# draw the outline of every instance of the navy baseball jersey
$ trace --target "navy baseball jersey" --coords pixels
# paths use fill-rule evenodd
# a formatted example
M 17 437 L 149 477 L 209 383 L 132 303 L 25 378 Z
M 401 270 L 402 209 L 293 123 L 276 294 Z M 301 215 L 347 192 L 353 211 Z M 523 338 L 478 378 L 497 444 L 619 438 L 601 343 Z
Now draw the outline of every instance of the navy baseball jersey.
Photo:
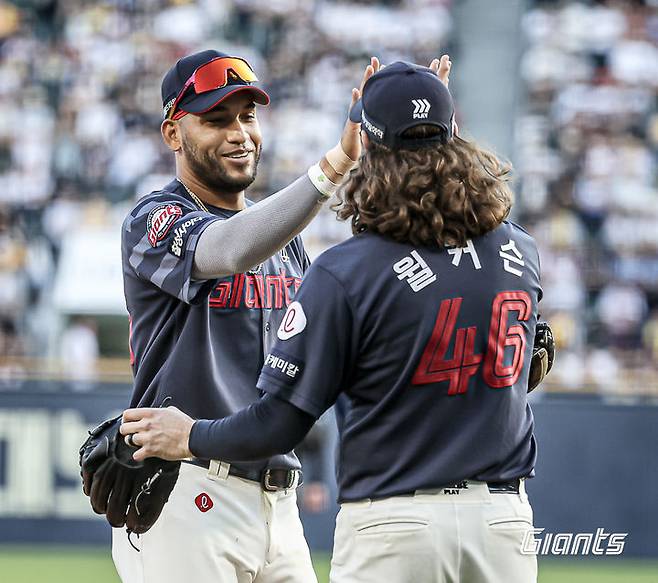
M 532 475 L 536 454 L 532 414 L 527 402 L 527 383 L 541 291 L 539 280 L 539 256 L 533 239 L 517 225 L 506 221 L 494 231 L 472 240 L 463 248 L 418 248 L 373 234 L 360 234 L 326 252 L 310 267 L 300 291 L 277 331 L 278 339 L 266 359 L 257 386 L 318 418 L 343 393 L 349 404 L 342 424 L 338 471 L 339 499 L 343 501 L 377 498 L 446 486 L 463 480 L 504 481 Z
M 214 221 L 227 219 L 237 212 L 208 206 L 209 212 L 201 211 L 191 199 L 180 182 L 174 180 L 161 191 L 155 192 L 139 200 L 124 222 L 122 230 L 122 251 L 125 298 L 131 321 L 131 357 L 135 384 L 130 407 L 174 405 L 194 418 L 219 418 L 227 416 L 258 400 L 261 394 L 254 386 L 280 321 L 299 286 L 308 261 L 300 238 L 296 238 L 281 251 L 249 272 L 212 280 L 195 280 L 192 275 L 194 254 L 201 232 Z M 299 461 L 292 453 L 255 463 L 233 464 L 247 471 L 266 467 L 299 468 Z

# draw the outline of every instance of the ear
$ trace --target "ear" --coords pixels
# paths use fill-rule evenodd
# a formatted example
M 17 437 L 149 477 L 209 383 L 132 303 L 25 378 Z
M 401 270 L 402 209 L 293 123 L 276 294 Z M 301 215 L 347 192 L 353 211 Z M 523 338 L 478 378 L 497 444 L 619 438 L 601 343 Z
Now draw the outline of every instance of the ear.
M 176 121 L 169 119 L 164 119 L 161 125 L 161 133 L 164 141 L 168 148 L 173 151 L 176 152 L 180 150 L 182 141 L 181 136 L 181 129 L 178 121 Z
M 361 129 L 360 135 L 362 144 L 364 149 L 368 149 L 370 145 L 370 140 L 366 132 L 362 130 Z

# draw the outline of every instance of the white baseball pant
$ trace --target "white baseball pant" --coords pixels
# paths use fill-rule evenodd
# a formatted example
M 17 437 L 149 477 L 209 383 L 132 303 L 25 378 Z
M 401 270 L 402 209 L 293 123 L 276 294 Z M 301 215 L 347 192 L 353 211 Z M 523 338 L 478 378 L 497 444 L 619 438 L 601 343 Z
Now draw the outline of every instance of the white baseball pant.
M 467 481 L 468 488 L 417 491 L 414 495 L 399 496 L 373 501 L 368 500 L 342 504 L 337 519 L 330 579 L 331 583 L 475 583 L 535 583 L 537 579 L 537 556 L 521 553 L 523 537 L 532 526 L 533 516 L 522 481 L 518 493 L 491 493 L 486 483 Z
M 183 463 L 177 483 L 160 517 L 148 532 L 138 537 L 132 534 L 131 539 L 139 551 L 131 547 L 125 529 L 113 529 L 112 556 L 122 583 L 312 583 L 317 582 L 298 512 L 295 490 L 265 492 L 258 483 L 232 476 L 220 477 L 201 467 Z

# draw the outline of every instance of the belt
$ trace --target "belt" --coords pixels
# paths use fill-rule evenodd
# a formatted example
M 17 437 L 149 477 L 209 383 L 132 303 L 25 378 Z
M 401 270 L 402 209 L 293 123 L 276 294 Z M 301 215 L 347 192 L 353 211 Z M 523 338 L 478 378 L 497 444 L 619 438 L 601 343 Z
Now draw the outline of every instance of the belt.
M 521 480 L 519 479 L 503 482 L 487 482 L 488 490 L 489 488 L 490 493 L 509 493 L 520 494 L 520 486 Z
M 303 483 L 303 475 L 302 471 L 298 469 L 280 468 L 269 468 L 264 470 L 250 469 L 242 469 L 231 464 L 228 471 L 229 475 L 256 482 L 260 484 L 263 490 L 268 491 L 275 491 L 295 489 Z M 203 460 L 195 459 L 188 462 L 205 468 L 210 468 L 210 460 Z
M 515 480 L 496 482 L 486 482 L 488 488 L 490 493 L 509 493 L 520 494 L 520 479 L 513 479 Z M 468 484 L 469 480 L 464 480 L 459 482 L 449 485 L 443 487 L 444 490 L 455 489 L 463 489 L 468 488 Z
M 517 479 L 513 480 L 500 482 L 486 482 L 489 492 L 493 494 L 497 494 L 501 493 L 508 494 L 520 494 L 521 479 Z M 462 480 L 462 481 L 440 487 L 441 488 L 435 489 L 445 494 L 457 494 L 459 490 L 467 490 L 469 487 L 469 482 L 476 482 L 473 480 Z M 396 496 L 408 496 L 410 497 L 415 496 L 419 493 L 424 493 L 429 492 L 426 490 L 419 490 L 395 495 Z

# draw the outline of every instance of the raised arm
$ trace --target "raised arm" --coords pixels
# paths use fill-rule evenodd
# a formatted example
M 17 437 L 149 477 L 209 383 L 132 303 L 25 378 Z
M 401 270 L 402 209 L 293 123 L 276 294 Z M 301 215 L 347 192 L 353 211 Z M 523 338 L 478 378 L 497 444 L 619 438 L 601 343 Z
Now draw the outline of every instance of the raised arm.
M 361 151 L 359 131 L 360 125 L 347 119 L 340 142 L 303 176 L 287 187 L 255 205 L 224 221 L 216 221 L 203 232 L 198 242 L 194 258 L 193 276 L 197 279 L 211 279 L 245 271 L 267 259 L 283 247 L 307 226 L 359 159 Z M 379 68 L 379 61 L 374 56 L 364 72 L 360 89 L 352 89 L 352 105 L 359 99 L 363 85 Z

